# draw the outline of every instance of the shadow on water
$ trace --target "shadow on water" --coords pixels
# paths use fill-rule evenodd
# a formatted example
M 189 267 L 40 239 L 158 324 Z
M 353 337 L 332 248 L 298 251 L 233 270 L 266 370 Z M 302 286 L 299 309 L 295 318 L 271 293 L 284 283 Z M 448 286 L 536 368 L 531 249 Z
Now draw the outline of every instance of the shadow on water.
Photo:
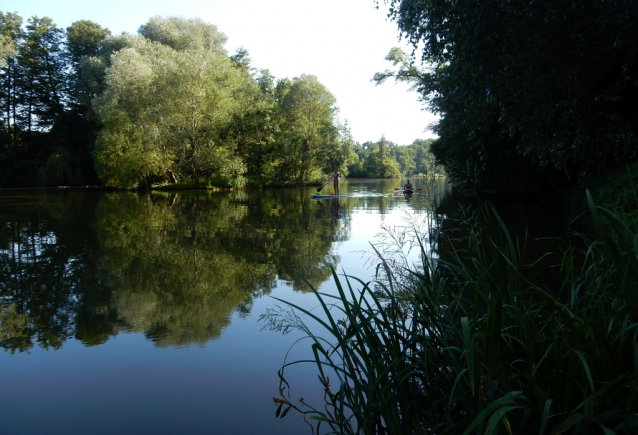
M 559 274 L 560 268 L 555 266 L 562 262 L 562 239 L 568 232 L 569 219 L 565 214 L 564 208 L 558 204 L 555 198 L 550 196 L 537 198 L 533 200 L 526 199 L 501 201 L 495 200 L 482 200 L 476 196 L 459 193 L 459 189 L 451 188 L 437 208 L 437 214 L 440 218 L 441 236 L 438 241 L 437 254 L 441 259 L 450 261 L 455 254 L 463 257 L 470 235 L 478 241 L 487 240 L 503 244 L 505 243 L 498 219 L 502 220 L 508 231 L 521 258 L 521 262 L 527 278 L 537 283 L 547 285 L 550 289 L 560 284 Z M 580 245 L 580 240 L 571 240 L 573 244 Z

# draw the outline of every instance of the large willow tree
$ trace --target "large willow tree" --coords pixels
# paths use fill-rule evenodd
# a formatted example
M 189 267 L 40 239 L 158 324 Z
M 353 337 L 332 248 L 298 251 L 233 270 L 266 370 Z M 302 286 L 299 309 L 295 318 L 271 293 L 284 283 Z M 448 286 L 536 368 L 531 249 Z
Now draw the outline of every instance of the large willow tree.
M 23 30 L 23 19 L 16 14 L 0 12 L 0 186 L 102 184 L 122 188 L 132 188 L 160 183 L 187 183 L 201 181 L 218 186 L 239 186 L 248 180 L 254 184 L 293 184 L 320 180 L 335 168 L 345 169 L 347 157 L 352 154 L 346 127 L 337 124 L 334 98 L 314 76 L 304 75 L 291 79 L 276 79 L 266 70 L 259 71 L 251 67 L 247 49 L 241 48 L 231 57 L 225 50 L 226 36 L 214 26 L 197 19 L 153 17 L 137 33 L 113 36 L 98 24 L 85 20 L 74 22 L 66 31 L 57 28 L 49 18 L 31 18 Z
M 235 154 L 235 143 L 224 138 L 221 133 L 231 121 L 239 105 L 234 95 L 249 77 L 243 70 L 232 63 L 223 47 L 225 36 L 217 31 L 215 26 L 196 20 L 154 18 L 139 29 L 142 36 L 133 37 L 129 36 L 122 40 L 124 47 L 112 53 L 106 73 L 104 91 L 94 102 L 96 111 L 104 125 L 96 143 L 95 158 L 98 174 L 106 185 L 127 188 L 132 188 L 153 182 L 198 180 L 203 177 L 214 177 L 237 181 L 245 171 L 244 162 Z
M 337 112 L 336 99 L 318 80 L 315 76 L 303 74 L 280 88 L 284 88 L 279 103 L 283 118 L 282 125 L 285 133 L 281 138 L 281 150 L 285 156 L 283 166 L 292 177 L 301 181 L 307 181 L 310 177 L 313 169 L 327 173 L 341 168 L 347 157 L 347 149 L 343 149 L 338 128 L 335 124 L 334 118 Z

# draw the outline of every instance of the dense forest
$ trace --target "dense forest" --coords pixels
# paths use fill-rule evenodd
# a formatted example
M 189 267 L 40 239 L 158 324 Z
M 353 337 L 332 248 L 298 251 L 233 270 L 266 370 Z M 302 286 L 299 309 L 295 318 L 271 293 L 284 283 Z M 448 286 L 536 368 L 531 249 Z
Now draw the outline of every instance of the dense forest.
M 251 66 L 248 50 L 241 48 L 231 56 L 224 47 L 226 37 L 215 26 L 196 19 L 153 17 L 135 34 L 111 35 L 110 31 L 91 21 L 77 21 L 65 30 L 57 27 L 49 17 L 24 19 L 15 13 L 0 13 L 0 186 L 61 185 L 104 185 L 124 188 L 171 184 L 206 184 L 220 186 L 299 184 L 319 181 L 335 168 L 348 176 L 393 177 L 434 171 L 435 160 L 450 172 L 471 171 L 479 187 L 518 190 L 553 188 L 572 181 L 585 182 L 598 172 L 624 166 L 638 160 L 638 95 L 635 12 L 635 3 L 592 0 L 583 5 L 564 0 L 547 5 L 520 1 L 492 1 L 488 8 L 467 2 L 442 2 L 423 7 L 419 0 L 388 0 L 389 14 L 415 50 L 410 54 L 394 48 L 387 57 L 395 68 L 375 75 L 377 84 L 391 78 L 411 83 L 429 109 L 441 117 L 434 130 L 440 139 L 396 145 L 382 137 L 375 142 L 355 143 L 346 124 L 339 121 L 336 98 L 312 75 L 281 79 Z
M 585 182 L 598 173 L 624 167 L 638 159 L 638 71 L 636 10 L 636 1 L 608 1 L 602 0 L 537 2 L 521 0 L 493 0 L 486 2 L 458 1 L 384 0 L 383 4 L 388 7 L 388 16 L 396 22 L 402 34 L 415 47 L 411 55 L 394 48 L 387 57 L 396 68 L 375 75 L 378 84 L 390 78 L 411 83 L 432 111 L 442 118 L 433 130 L 440 136 L 432 148 L 437 159 L 449 169 L 455 166 L 468 166 L 478 169 L 483 186 L 506 188 L 537 188 L 571 180 Z
M 125 188 L 176 185 L 235 187 L 250 185 L 304 184 L 320 181 L 335 169 L 351 177 L 394 177 L 436 171 L 429 149 L 431 141 L 417 140 L 403 147 L 385 140 L 360 144 L 352 140 L 347 123 L 340 123 L 335 97 L 312 75 L 277 79 L 266 70 L 253 69 L 247 49 L 241 48 L 231 55 L 223 48 L 227 38 L 215 26 L 196 19 L 154 17 L 140 27 L 137 34 L 112 35 L 110 31 L 91 21 L 77 21 L 65 30 L 58 28 L 50 18 L 31 17 L 25 21 L 16 13 L 0 13 L 0 187 L 28 186 L 97 185 Z

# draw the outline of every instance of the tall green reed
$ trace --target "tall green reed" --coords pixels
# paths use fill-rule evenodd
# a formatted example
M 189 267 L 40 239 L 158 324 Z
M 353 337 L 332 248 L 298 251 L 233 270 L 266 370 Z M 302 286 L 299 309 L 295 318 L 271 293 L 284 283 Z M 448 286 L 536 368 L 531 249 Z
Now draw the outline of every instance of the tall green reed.
M 604 219 L 614 221 L 613 212 L 597 207 L 589 197 L 590 212 L 600 235 L 595 239 L 579 233 L 560 239 L 552 276 L 560 276 L 560 281 L 551 286 L 539 279 L 538 262 L 524 262 L 525 242 L 513 238 L 493 207 L 483 209 L 480 233 L 469 227 L 464 248 L 434 262 L 421 242 L 421 264 L 403 267 L 404 274 L 396 274 L 397 264 L 390 265 L 379 251 L 379 267 L 386 277 L 372 284 L 332 271 L 338 295 L 314 292 L 322 309 L 321 315 L 287 302 L 288 310 L 269 311 L 262 317 L 272 329 L 299 328 L 311 339 L 312 360 L 286 362 L 279 373 L 281 383 L 277 415 L 283 416 L 292 409 L 314 422 L 317 433 L 370 434 L 625 434 L 638 432 L 638 239 L 627 225 L 602 223 Z M 315 363 L 326 402 L 320 408 L 291 402 L 285 371 L 297 363 Z M 299 316 L 306 316 L 319 324 L 323 331 L 310 330 Z

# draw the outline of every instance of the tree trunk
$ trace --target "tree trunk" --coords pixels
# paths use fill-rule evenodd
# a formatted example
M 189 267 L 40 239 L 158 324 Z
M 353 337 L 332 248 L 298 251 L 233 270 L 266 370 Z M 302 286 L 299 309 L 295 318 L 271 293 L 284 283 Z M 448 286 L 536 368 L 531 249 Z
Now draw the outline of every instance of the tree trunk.
M 169 169 L 168 172 L 170 180 L 172 184 L 177 184 L 178 182 L 178 181 L 177 177 L 173 171 Z

